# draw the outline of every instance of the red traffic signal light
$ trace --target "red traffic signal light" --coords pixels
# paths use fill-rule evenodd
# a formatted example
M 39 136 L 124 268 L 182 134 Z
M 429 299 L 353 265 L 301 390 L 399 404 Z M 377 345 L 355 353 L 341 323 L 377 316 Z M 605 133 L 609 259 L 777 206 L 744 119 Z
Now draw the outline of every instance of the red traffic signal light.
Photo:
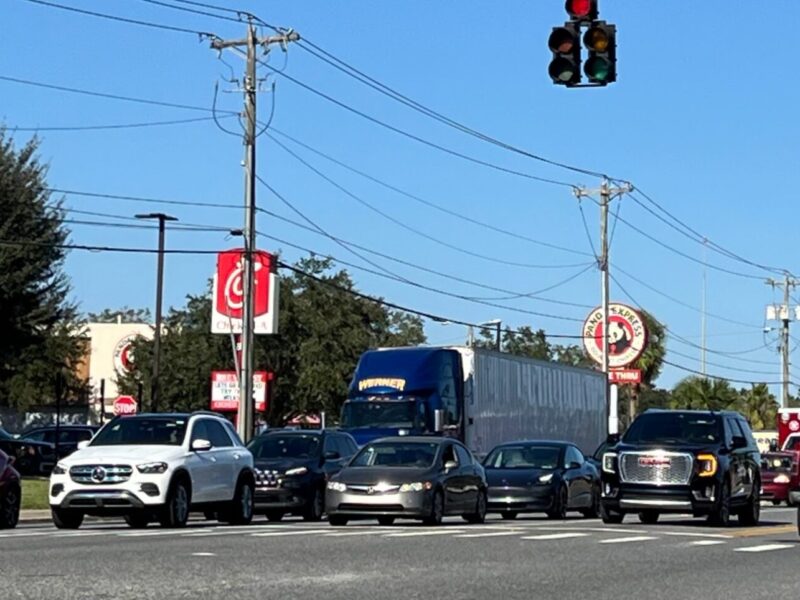
M 571 23 L 566 23 L 563 27 L 554 27 L 548 41 L 548 45 L 552 53 L 552 59 L 548 71 L 550 76 L 554 83 L 562 85 L 573 85 L 579 83 L 581 79 L 580 69 L 581 61 L 580 33 L 578 27 Z
M 598 17 L 597 0 L 566 0 L 565 9 L 572 19 L 581 22 L 589 22 L 594 20 Z

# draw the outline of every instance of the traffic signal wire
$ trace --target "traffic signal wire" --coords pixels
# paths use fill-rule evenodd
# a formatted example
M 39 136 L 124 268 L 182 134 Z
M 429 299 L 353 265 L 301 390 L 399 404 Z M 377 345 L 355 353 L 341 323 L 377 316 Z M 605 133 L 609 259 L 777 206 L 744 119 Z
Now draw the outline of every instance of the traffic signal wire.
M 189 124 L 201 122 L 210 122 L 214 120 L 214 117 L 199 117 L 188 119 L 117 124 L 73 126 L 40 126 L 32 127 L 6 126 L 10 132 L 40 132 L 79 131 L 110 130 L 130 129 Z M 224 115 L 218 118 L 230 118 L 235 115 Z
M 274 140 L 275 134 L 312 153 L 344 169 L 393 192 L 447 215 L 514 239 L 528 242 L 532 244 L 582 256 L 591 256 L 590 254 L 579 250 L 539 240 L 468 216 L 417 195 L 370 174 L 340 160 L 272 126 L 266 136 Z

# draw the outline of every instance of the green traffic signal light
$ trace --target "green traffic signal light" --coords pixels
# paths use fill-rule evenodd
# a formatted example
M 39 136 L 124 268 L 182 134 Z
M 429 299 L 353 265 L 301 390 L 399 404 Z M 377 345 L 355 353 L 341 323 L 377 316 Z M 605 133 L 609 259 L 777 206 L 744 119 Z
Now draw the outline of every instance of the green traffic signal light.
M 584 34 L 583 42 L 588 52 L 588 57 L 584 66 L 584 70 L 590 82 L 602 85 L 616 81 L 616 29 L 614 25 L 610 25 L 603 21 L 595 21 Z
M 580 72 L 581 54 L 579 31 L 574 25 L 567 23 L 563 27 L 554 27 L 548 41 L 548 45 L 552 53 L 553 57 L 549 66 L 548 72 L 554 83 L 561 85 L 572 85 L 580 82 L 581 77 Z

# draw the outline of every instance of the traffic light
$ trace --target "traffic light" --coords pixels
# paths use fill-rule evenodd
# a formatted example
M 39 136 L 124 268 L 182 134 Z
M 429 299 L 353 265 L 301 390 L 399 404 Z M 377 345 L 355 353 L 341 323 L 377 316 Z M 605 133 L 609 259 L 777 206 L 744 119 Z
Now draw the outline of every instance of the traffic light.
M 554 27 L 550 36 L 548 44 L 553 56 L 549 68 L 549 74 L 554 83 L 567 86 L 579 83 L 581 79 L 580 69 L 581 63 L 580 30 L 576 24 L 566 23 L 560 27 Z
M 596 20 L 598 15 L 597 4 L 597 0 L 566 0 L 565 8 L 571 19 L 576 22 L 585 22 L 587 23 Z
M 589 53 L 584 65 L 584 71 L 591 83 L 603 85 L 616 81 L 616 29 L 614 25 L 608 24 L 604 21 L 594 21 L 583 36 L 583 43 Z

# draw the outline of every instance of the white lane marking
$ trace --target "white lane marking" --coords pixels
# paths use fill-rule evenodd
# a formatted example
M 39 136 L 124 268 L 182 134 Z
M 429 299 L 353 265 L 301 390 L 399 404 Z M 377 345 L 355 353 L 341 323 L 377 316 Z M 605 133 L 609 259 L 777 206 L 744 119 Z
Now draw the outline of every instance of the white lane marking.
M 762 545 L 749 547 L 739 548 L 734 549 L 735 552 L 747 552 L 751 553 L 771 551 L 778 550 L 786 549 L 795 547 L 794 545 L 786 544 L 768 544 Z
M 371 530 L 361 531 L 347 532 L 343 532 L 327 533 L 322 537 L 344 537 L 367 536 L 374 536 L 387 533 L 392 530 L 384 529 L 375 529 Z
M 540 541 L 557 540 L 575 538 L 587 537 L 590 535 L 586 533 L 580 533 L 577 532 L 573 533 L 567 533 L 547 534 L 521 537 L 521 539 L 526 540 L 538 540 Z
M 709 546 L 716 545 L 725 544 L 726 542 L 719 540 L 711 540 L 707 539 L 705 540 L 699 540 L 687 543 L 688 545 L 695 546 Z
M 456 538 L 480 538 L 493 537 L 508 536 L 519 535 L 526 532 L 519 530 L 506 531 L 483 533 L 477 533 L 458 535 L 453 536 Z
M 217 555 L 215 553 L 207 552 L 196 552 L 191 554 L 191 556 L 202 557 L 213 557 Z
M 278 537 L 295 536 L 327 533 L 331 530 L 323 529 L 317 529 L 315 530 L 281 531 L 261 533 L 250 533 L 249 535 L 253 537 Z
M 417 537 L 429 536 L 446 535 L 464 533 L 464 530 L 449 529 L 442 529 L 440 530 L 418 531 L 411 532 L 393 533 L 386 534 L 382 537 L 394 538 Z
M 649 541 L 658 539 L 657 537 L 649 536 L 631 536 L 633 537 L 615 538 L 604 540 L 602 540 L 598 543 L 605 544 L 628 543 L 632 542 L 636 542 Z

